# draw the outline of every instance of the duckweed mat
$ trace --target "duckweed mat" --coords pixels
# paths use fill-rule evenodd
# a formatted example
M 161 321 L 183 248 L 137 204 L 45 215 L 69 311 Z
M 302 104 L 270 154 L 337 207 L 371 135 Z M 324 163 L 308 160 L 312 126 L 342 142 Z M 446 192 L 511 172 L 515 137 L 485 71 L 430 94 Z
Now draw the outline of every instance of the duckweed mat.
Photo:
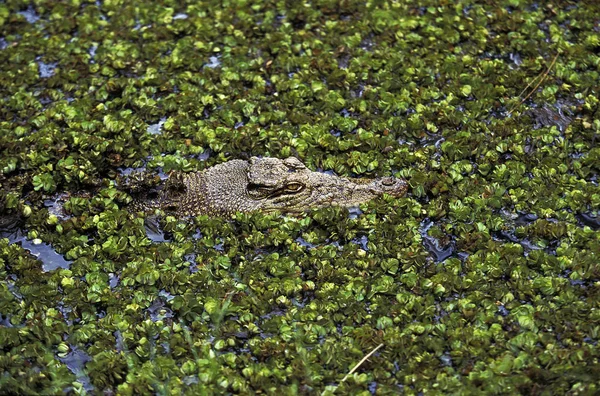
M 595 1 L 458 0 L 342 1 L 95 1 L 7 0 L 0 5 L 0 393 L 5 394 L 289 394 L 597 394 L 600 375 L 600 233 L 598 173 L 600 169 L 600 8 Z M 136 168 L 162 174 L 200 170 L 223 161 L 254 156 L 297 157 L 311 168 L 348 176 L 405 178 L 411 184 L 406 197 L 377 199 L 356 209 L 324 208 L 296 216 L 238 214 L 233 219 L 202 217 L 184 219 L 162 216 L 156 224 L 126 210 L 130 199 L 119 180 Z M 346 378 L 352 367 L 382 343 L 381 347 Z

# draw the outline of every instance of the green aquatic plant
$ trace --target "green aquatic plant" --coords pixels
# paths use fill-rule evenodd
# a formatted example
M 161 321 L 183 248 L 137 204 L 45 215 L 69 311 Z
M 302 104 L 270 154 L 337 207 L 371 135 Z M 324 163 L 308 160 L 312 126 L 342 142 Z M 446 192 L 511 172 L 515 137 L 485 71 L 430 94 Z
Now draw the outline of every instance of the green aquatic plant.
M 34 1 L 0 3 L 0 299 L 0 393 L 318 393 L 598 393 L 598 351 L 599 164 L 598 7 L 594 2 L 539 3 L 527 0 L 480 1 L 320 2 L 311 5 L 241 0 L 197 2 Z M 233 212 L 229 219 L 204 215 L 182 220 L 167 214 L 153 222 L 127 211 L 132 199 L 121 183 L 122 176 L 139 167 L 153 174 L 194 173 L 231 160 L 247 160 L 252 157 L 299 158 L 309 169 L 371 179 L 392 175 L 409 183 L 405 197 L 385 196 L 353 208 L 320 208 L 296 215 Z M 40 245 L 69 261 L 68 267 L 45 271 Z M 357 363 L 378 346 L 383 345 L 348 376 Z M 149 179 L 144 187 L 157 187 L 160 177 Z

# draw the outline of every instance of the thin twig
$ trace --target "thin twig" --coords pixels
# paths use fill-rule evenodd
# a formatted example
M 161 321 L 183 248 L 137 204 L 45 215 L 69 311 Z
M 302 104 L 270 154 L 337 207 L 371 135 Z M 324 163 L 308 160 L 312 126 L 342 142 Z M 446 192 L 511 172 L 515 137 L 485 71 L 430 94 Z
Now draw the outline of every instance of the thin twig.
M 378 350 L 385 345 L 382 343 L 375 348 L 373 350 L 363 357 L 363 359 L 354 366 L 350 371 L 340 382 L 341 383 L 343 382 L 351 375 L 369 358 Z
M 510 110 L 508 114 L 510 115 L 516 108 L 522 104 L 533 95 L 533 94 L 539 87 L 546 78 L 554 65 L 559 55 L 558 51 L 551 63 L 545 72 L 540 80 L 536 85 L 530 92 L 519 104 L 515 106 Z M 539 76 L 531 82 L 525 89 L 535 81 Z M 521 92 L 520 96 L 523 92 Z
M 538 74 L 535 78 L 530 81 L 525 88 L 521 91 L 517 97 L 520 98 L 534 82 L 538 80 L 543 74 Z

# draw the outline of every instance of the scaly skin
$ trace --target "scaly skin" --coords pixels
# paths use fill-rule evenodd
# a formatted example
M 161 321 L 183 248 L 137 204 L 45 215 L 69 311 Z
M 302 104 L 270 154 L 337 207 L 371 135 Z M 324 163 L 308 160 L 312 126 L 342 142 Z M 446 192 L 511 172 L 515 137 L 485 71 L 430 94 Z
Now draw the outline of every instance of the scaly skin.
M 232 160 L 207 169 L 201 172 L 171 176 L 154 199 L 145 198 L 134 203 L 133 209 L 146 211 L 158 208 L 180 217 L 206 214 L 229 216 L 237 212 L 245 212 L 260 211 L 301 212 L 309 209 L 327 206 L 355 206 L 387 193 L 396 197 L 402 196 L 407 190 L 406 181 L 392 177 L 386 177 L 372 180 L 344 178 L 312 171 L 296 158 L 290 157 L 285 159 L 252 157 L 250 161 Z

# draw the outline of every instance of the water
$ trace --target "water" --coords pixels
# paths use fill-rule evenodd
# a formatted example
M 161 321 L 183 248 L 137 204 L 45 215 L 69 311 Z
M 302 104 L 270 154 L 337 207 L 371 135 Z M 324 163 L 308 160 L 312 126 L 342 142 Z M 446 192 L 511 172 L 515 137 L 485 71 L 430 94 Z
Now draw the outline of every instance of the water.
M 42 262 L 42 271 L 47 272 L 52 271 L 60 268 L 65 269 L 69 269 L 72 261 L 65 259 L 62 254 L 57 253 L 51 245 L 38 239 L 30 240 L 26 238 L 24 230 L 18 225 L 19 219 L 15 219 L 15 222 L 0 230 L 0 238 L 7 238 L 10 244 L 16 243 L 20 243 L 20 246 L 27 251 L 38 260 Z
M 65 364 L 70 371 L 75 375 L 78 382 L 82 384 L 84 389 L 88 392 L 93 392 L 95 389 L 91 382 L 90 377 L 86 373 L 85 367 L 86 363 L 93 359 L 84 351 L 79 349 L 75 346 L 70 346 L 70 352 L 66 356 L 58 358 L 61 362 Z
M 175 15 L 174 15 L 172 19 L 175 20 L 184 20 L 188 18 L 188 15 L 184 13 L 179 13 Z
M 428 221 L 426 218 L 421 224 L 419 228 L 419 232 L 422 238 L 424 247 L 434 256 L 436 262 L 441 262 L 450 257 L 454 254 L 455 246 L 454 242 L 452 241 L 444 245 L 438 239 L 428 235 L 428 230 L 434 225 L 434 221 Z
M 46 63 L 43 62 L 38 60 L 37 63 L 38 63 L 39 71 L 39 76 L 42 78 L 47 78 L 52 77 L 55 73 L 55 71 L 57 64 L 56 62 Z
M 221 64 L 219 57 L 215 56 L 211 56 L 209 59 L 209 63 L 205 64 L 206 67 L 211 68 L 215 68 L 220 66 Z
M 19 14 L 25 17 L 26 21 L 31 24 L 35 24 L 40 18 L 33 7 L 29 6 L 27 10 L 18 12 L 18 14 Z
M 157 218 L 146 218 L 144 222 L 147 237 L 152 241 L 156 243 L 162 243 L 170 241 L 165 235 L 164 231 L 161 229 Z
M 158 123 L 152 124 L 148 126 L 147 131 L 149 133 L 154 135 L 158 135 L 162 134 L 162 127 L 163 125 L 166 121 L 166 117 L 162 117 Z

